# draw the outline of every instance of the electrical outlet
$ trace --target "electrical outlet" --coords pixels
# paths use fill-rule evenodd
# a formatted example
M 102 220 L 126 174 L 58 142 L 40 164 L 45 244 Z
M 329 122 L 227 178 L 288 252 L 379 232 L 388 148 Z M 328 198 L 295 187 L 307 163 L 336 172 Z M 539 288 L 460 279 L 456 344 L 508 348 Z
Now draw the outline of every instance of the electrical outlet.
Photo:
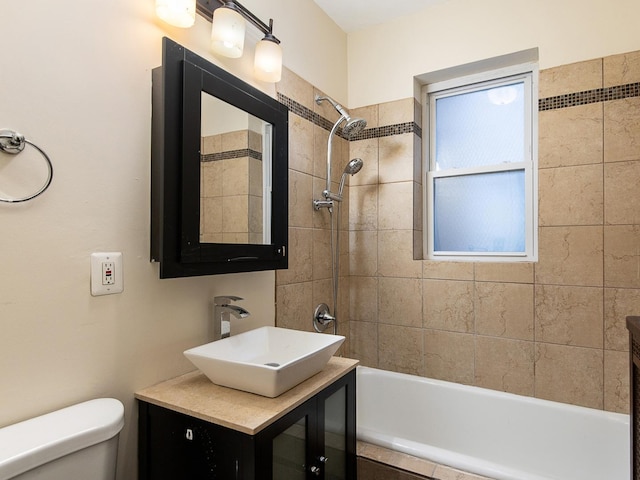
M 95 253 L 91 254 L 91 295 L 96 296 L 120 293 L 123 291 L 123 280 L 122 253 L 118 252 L 105 252 L 103 253 Z

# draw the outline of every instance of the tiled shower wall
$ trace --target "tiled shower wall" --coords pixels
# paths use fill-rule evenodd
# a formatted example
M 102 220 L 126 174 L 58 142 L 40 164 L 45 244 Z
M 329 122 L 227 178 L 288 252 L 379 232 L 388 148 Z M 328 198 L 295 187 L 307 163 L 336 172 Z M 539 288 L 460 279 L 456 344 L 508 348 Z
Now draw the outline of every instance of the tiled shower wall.
M 369 129 L 352 142 L 339 141 L 340 166 L 354 156 L 364 159 L 363 171 L 350 178 L 348 216 L 343 214 L 343 227 L 348 228 L 348 243 L 342 243 L 343 267 L 341 310 L 343 314 L 341 333 L 349 333 L 349 343 L 344 352 L 366 365 L 613 411 L 628 412 L 628 344 L 625 316 L 640 313 L 640 62 L 640 51 L 545 70 L 540 73 L 539 152 L 539 261 L 534 264 L 455 263 L 413 260 L 421 257 L 420 115 L 414 98 L 352 110 L 352 115 L 367 118 Z M 293 112 L 290 116 L 290 269 L 277 275 L 277 324 L 309 330 L 311 312 L 318 301 L 330 302 L 330 271 L 326 212 L 312 212 L 311 199 L 323 189 L 327 131 Z M 332 111 L 321 111 L 312 103 L 313 87 L 291 74 L 279 86 L 281 93 L 333 121 Z M 336 182 L 342 168 L 336 168 Z

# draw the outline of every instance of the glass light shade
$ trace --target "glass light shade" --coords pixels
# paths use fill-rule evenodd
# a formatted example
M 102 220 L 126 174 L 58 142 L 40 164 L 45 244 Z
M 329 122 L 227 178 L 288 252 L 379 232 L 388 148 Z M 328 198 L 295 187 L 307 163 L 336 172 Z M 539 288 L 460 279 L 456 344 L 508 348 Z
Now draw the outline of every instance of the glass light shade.
M 187 28 L 193 26 L 195 21 L 196 9 L 196 0 L 156 0 L 156 13 L 159 18 L 168 23 L 176 27 Z
M 277 43 L 267 39 L 263 39 L 256 45 L 254 63 L 254 73 L 257 79 L 266 82 L 274 83 L 280 81 L 282 70 L 282 47 Z
M 242 56 L 244 44 L 245 30 L 245 20 L 239 13 L 230 8 L 224 7 L 219 7 L 214 11 L 212 23 L 211 48 L 215 53 L 231 58 L 238 58 Z

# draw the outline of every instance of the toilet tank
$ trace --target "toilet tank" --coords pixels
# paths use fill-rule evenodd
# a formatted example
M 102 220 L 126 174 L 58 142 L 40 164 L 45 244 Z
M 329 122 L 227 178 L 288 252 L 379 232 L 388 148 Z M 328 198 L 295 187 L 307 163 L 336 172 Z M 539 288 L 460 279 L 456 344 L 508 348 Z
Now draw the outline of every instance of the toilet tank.
M 115 474 L 118 435 L 124 424 L 124 407 L 120 401 L 110 398 L 102 398 L 85 402 L 15 424 L 0 429 L 0 480 L 68 480 L 72 479 L 95 480 L 114 480 Z

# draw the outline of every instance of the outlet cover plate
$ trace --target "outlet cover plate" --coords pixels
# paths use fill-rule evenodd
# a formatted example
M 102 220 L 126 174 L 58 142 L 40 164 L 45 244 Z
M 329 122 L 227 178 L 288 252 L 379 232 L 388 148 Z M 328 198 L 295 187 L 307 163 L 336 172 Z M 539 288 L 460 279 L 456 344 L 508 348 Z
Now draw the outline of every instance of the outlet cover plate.
M 96 296 L 114 294 L 123 292 L 123 273 L 122 252 L 100 252 L 91 254 L 91 295 Z M 104 277 L 104 264 L 108 264 L 110 273 L 108 281 Z

